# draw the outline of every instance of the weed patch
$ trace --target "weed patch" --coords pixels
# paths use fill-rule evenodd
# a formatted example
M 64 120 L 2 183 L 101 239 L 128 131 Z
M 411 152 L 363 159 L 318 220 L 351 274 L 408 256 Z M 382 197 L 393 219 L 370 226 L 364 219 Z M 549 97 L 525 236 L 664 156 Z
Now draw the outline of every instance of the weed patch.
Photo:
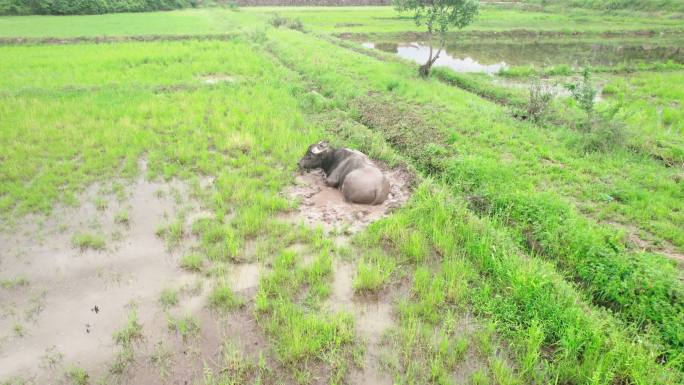
M 78 248 L 82 251 L 89 249 L 100 251 L 105 249 L 106 244 L 105 240 L 101 235 L 95 234 L 85 233 L 77 234 L 72 237 L 72 245 Z
M 214 308 L 219 310 L 230 311 L 236 309 L 244 304 L 243 300 L 236 296 L 231 289 L 226 283 L 223 283 L 218 285 L 214 288 L 209 296 L 209 304 Z

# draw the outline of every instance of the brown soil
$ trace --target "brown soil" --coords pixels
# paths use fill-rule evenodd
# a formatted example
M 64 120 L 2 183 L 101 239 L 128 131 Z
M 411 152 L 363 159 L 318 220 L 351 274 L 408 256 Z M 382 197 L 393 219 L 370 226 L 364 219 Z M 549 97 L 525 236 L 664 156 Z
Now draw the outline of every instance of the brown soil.
M 383 217 L 406 202 L 410 196 L 413 177 L 410 172 L 402 168 L 388 169 L 383 170 L 390 182 L 390 193 L 386 201 L 379 205 L 365 205 L 346 202 L 339 189 L 326 186 L 324 180 L 324 174 L 320 169 L 297 175 L 295 185 L 286 190 L 286 194 L 291 197 L 300 200 L 300 205 L 294 212 L 289 214 L 283 219 L 296 222 L 303 222 L 311 227 L 321 226 L 326 230 L 342 230 L 346 233 L 352 233 Z
M 648 233 L 648 232 L 635 226 L 613 221 L 607 221 L 604 223 L 617 228 L 623 231 L 625 235 L 625 240 L 628 246 L 635 250 L 644 251 L 663 255 L 677 262 L 682 267 L 684 267 L 684 254 L 673 244 L 664 240 L 656 240 L 656 236 Z

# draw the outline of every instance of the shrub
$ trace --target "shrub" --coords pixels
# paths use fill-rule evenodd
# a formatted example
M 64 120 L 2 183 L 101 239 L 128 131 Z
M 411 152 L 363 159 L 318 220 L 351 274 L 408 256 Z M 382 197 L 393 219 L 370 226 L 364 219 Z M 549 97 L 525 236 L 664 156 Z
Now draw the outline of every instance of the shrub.
M 533 121 L 538 122 L 542 121 L 547 111 L 548 107 L 554 96 L 552 90 L 548 84 L 544 83 L 539 76 L 534 76 L 530 83 L 529 90 L 529 100 L 527 106 L 527 111 L 528 115 Z
M 594 110 L 594 100 L 598 92 L 598 91 L 594 86 L 591 80 L 591 74 L 589 68 L 584 68 L 582 72 L 582 78 L 578 81 L 566 84 L 565 86 L 570 92 L 572 97 L 587 114 L 588 118 L 590 119 Z
M 300 31 L 304 32 L 304 27 L 302 22 L 298 19 L 294 19 L 286 17 L 276 14 L 274 14 L 269 20 L 269 24 L 277 28 L 284 27 L 291 29 Z
M 581 148 L 585 153 L 600 152 L 606 152 L 616 148 L 622 147 L 625 144 L 626 138 L 624 127 L 619 123 L 602 119 L 597 122 L 595 121 L 589 131 L 582 138 Z

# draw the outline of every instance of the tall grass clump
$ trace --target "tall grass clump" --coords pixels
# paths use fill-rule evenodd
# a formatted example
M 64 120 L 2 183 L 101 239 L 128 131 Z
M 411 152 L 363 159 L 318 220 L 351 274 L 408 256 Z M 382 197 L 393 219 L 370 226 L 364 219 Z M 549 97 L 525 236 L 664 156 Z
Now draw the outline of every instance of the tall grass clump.
M 475 275 L 463 289 L 471 291 L 470 302 L 478 312 L 493 318 L 497 323 L 499 332 L 515 341 L 514 348 L 530 372 L 528 376 L 545 378 L 542 382 L 554 381 L 558 383 L 583 383 L 590 377 L 595 384 L 634 383 L 664 384 L 675 383 L 680 375 L 658 364 L 660 350 L 649 331 L 642 332 L 639 342 L 634 339 L 635 330 L 614 317 L 610 312 L 592 307 L 584 302 L 583 295 L 548 263 L 536 258 L 524 255 L 509 237 L 488 220 L 475 217 L 469 211 L 466 204 L 442 189 L 423 184 L 416 192 L 412 204 L 394 216 L 371 226 L 367 241 L 386 239 L 391 247 L 396 242 L 395 223 L 409 224 L 410 230 L 423 234 L 437 254 L 446 259 L 456 258 L 464 271 L 472 270 Z M 417 269 L 413 291 L 421 300 L 415 305 L 420 314 L 433 322 L 439 321 L 439 309 L 450 303 L 445 278 L 433 277 L 426 269 Z
M 293 30 L 304 31 L 304 27 L 302 22 L 300 19 L 287 17 L 278 14 L 274 14 L 268 21 L 271 26 L 278 28 L 283 27 L 288 28 Z

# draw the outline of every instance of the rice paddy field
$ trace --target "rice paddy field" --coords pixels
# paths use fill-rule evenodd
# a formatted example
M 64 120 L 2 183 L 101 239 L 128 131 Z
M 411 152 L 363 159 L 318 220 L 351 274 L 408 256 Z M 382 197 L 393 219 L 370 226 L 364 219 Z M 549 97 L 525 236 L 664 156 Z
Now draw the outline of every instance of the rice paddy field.
M 509 4 L 484 4 L 473 25 L 449 34 L 447 47 L 429 79 L 417 75 L 431 42 L 410 17 L 389 7 L 271 7 L 211 8 L 135 14 L 0 17 L 0 384 L 606 384 L 684 384 L 684 19 L 680 13 L 523 7 Z M 303 174 L 296 165 L 310 145 L 322 139 L 367 153 L 390 177 L 393 198 L 379 207 L 348 204 L 316 174 Z M 575 99 L 572 89 L 590 90 L 587 97 Z

